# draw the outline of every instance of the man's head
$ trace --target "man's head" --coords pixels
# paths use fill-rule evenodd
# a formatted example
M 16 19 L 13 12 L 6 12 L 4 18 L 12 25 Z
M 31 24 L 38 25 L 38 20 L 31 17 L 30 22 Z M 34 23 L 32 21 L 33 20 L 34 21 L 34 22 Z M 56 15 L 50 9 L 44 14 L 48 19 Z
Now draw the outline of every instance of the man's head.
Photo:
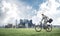
M 44 16 L 44 14 L 40 14 L 43 16 Z

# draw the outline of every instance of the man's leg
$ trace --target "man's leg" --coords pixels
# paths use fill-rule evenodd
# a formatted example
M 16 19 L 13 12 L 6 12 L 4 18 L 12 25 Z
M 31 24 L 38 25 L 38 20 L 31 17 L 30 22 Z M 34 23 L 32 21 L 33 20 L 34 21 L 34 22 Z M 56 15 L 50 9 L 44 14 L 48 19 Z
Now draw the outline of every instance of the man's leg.
M 43 26 L 45 30 L 47 27 L 47 22 L 44 22 Z

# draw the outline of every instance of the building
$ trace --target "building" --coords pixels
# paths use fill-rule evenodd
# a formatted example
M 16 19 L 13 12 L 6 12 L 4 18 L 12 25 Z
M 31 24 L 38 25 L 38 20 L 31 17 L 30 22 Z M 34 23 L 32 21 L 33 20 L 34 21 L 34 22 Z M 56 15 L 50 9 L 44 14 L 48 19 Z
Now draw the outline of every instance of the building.
M 18 25 L 19 28 L 29 28 L 33 27 L 33 25 L 32 20 L 24 19 L 20 19 L 20 23 Z
M 8 23 L 6 26 L 5 24 L 5 28 L 12 28 L 13 26 L 14 25 Z

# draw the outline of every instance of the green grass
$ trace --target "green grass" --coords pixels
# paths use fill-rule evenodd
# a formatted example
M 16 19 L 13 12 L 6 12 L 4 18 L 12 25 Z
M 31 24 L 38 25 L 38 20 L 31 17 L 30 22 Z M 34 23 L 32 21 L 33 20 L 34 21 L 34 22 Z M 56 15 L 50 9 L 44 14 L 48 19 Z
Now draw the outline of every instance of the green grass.
M 30 29 L 24 28 L 15 28 L 17 29 L 13 28 L 0 28 L 0 36 L 60 36 L 60 29 L 58 28 L 54 28 L 51 32 L 47 32 L 44 30 L 43 30 L 40 32 L 36 32 L 35 29 L 29 28 Z

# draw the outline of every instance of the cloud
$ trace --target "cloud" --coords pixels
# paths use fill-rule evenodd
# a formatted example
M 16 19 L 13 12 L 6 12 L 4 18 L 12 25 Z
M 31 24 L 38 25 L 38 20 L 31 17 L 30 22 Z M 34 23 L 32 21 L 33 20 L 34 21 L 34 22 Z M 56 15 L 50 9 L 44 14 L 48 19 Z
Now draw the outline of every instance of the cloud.
M 53 20 L 54 20 L 52 24 L 59 24 L 59 19 L 60 19 L 60 9 L 58 9 L 60 7 L 60 3 L 58 1 L 55 0 L 47 0 L 46 2 L 40 3 L 39 4 L 36 2 L 37 4 L 35 5 L 35 1 L 33 6 L 32 5 L 29 5 L 25 3 L 17 0 L 2 0 L 2 3 L 0 3 L 0 5 L 2 5 L 0 10 L 1 12 L 0 12 L 0 22 L 2 24 L 12 23 L 15 24 L 15 21 L 16 19 L 19 20 L 21 17 L 22 19 L 32 19 L 33 20 L 33 23 L 35 23 L 38 24 L 42 18 L 41 13 L 43 13 L 49 17 L 54 19 Z M 32 7 L 36 6 L 38 4 L 38 6 L 39 8 L 36 9 Z M 38 10 L 37 10 L 38 9 Z M 57 22 L 56 21 L 57 21 Z M 56 23 L 55 22 L 56 22 Z
M 56 0 L 47 0 L 47 1 L 41 4 L 39 10 L 37 12 L 37 16 L 34 16 L 33 19 L 34 17 L 37 19 L 39 18 L 37 18 L 36 17 L 42 18 L 41 17 L 41 13 L 43 13 L 49 17 L 54 19 L 52 20 L 54 20 L 52 24 L 55 25 L 60 25 L 60 20 L 59 22 L 60 16 L 60 11 L 59 13 L 60 10 L 56 9 L 59 7 L 60 7 L 60 3 L 56 2 Z M 35 19 L 32 20 L 35 20 L 35 23 L 39 22 L 39 20 L 41 20 L 40 18 L 37 22 Z
M 12 0 L 3 0 L 1 5 L 3 5 L 2 10 L 4 14 L 3 14 L 3 17 L 2 18 L 4 19 L 0 21 L 1 24 L 13 23 L 12 24 L 15 24 L 15 21 L 17 19 L 19 21 L 22 18 L 22 19 L 31 19 L 34 15 L 36 15 L 37 12 L 36 12 L 37 11 L 32 8 L 33 7 L 18 1 L 18 0 L 12 1 Z M 4 18 L 3 17 L 4 17 Z
M 17 19 L 17 20 L 20 20 L 22 18 L 22 19 L 30 19 L 31 17 L 34 16 L 35 14 L 34 12 L 35 10 L 33 10 L 31 6 L 28 5 L 26 5 L 23 3 L 16 0 L 15 1 L 10 0 L 8 1 L 8 0 L 4 0 L 2 2 L 1 5 L 3 5 L 3 7 L 1 7 L 1 9 L 3 12 L 1 13 L 0 14 L 5 13 L 2 15 L 3 17 L 2 17 L 4 20 L 0 21 L 1 24 L 7 24 L 7 23 L 12 23 L 15 24 L 15 20 Z M 0 16 L 1 17 L 1 16 Z M 4 17 L 4 18 L 3 17 Z

